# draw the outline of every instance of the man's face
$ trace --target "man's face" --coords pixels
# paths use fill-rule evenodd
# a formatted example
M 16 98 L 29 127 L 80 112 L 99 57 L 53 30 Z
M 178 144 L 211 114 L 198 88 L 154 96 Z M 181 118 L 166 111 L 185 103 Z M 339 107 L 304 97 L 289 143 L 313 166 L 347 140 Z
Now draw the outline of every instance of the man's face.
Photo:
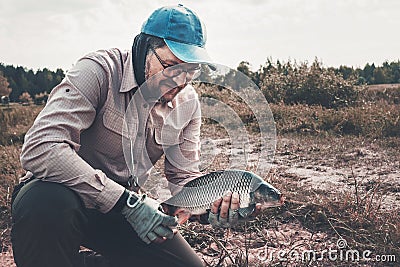
M 176 67 L 182 66 L 185 69 L 191 70 L 200 67 L 196 64 L 185 63 L 176 57 L 170 50 L 167 46 L 155 49 L 154 52 L 150 49 L 149 51 L 149 55 L 146 62 L 146 82 L 151 90 L 157 90 L 157 87 L 160 92 L 161 100 L 164 102 L 168 102 L 172 100 L 187 84 L 191 79 L 191 75 L 184 71 L 177 75 L 173 77 L 168 77 L 163 73 L 171 73 L 167 70 L 175 68 L 171 66 L 180 65 Z M 157 59 L 156 53 L 159 57 Z

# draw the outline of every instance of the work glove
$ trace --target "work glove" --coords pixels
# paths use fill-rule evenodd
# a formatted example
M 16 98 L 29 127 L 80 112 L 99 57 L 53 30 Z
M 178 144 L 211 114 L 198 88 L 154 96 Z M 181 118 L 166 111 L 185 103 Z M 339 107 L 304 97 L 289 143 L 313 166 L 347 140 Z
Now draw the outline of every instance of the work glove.
M 164 238 L 173 239 L 174 234 L 171 228 L 177 226 L 177 218 L 175 217 L 169 216 L 163 213 L 159 202 L 144 195 L 139 195 L 133 192 L 130 192 L 130 196 L 127 201 L 126 205 L 122 209 L 122 213 L 141 239 L 147 244 L 149 244 L 159 238 Z
M 233 227 L 237 225 L 239 220 L 239 194 L 236 192 L 233 193 L 229 191 L 226 191 L 223 196 L 219 198 L 212 203 L 208 217 L 208 221 L 213 227 L 224 228 L 228 228 Z
M 236 226 L 239 222 L 239 215 L 238 210 L 229 209 L 228 212 L 228 217 L 226 218 L 221 217 L 218 213 L 209 212 L 208 220 L 210 224 L 214 227 L 219 228 L 230 228 Z

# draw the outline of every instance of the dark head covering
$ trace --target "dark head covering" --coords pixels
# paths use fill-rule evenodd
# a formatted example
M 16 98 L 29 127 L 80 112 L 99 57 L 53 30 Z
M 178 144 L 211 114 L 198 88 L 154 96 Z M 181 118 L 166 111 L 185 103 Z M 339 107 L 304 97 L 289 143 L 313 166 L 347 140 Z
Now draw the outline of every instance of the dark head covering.
M 134 69 L 135 78 L 139 86 L 141 86 L 145 81 L 145 67 L 146 57 L 149 47 L 149 40 L 151 37 L 150 35 L 142 33 L 139 33 L 134 39 L 134 41 L 132 47 L 132 61 Z

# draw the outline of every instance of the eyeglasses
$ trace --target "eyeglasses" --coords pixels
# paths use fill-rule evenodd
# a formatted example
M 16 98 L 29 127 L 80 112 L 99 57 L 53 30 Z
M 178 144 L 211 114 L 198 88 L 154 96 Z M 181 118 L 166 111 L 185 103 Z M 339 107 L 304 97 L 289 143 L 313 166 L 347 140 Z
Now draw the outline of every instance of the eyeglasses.
M 164 61 L 160 57 L 153 48 L 150 48 L 156 57 L 163 68 L 163 72 L 162 70 L 163 75 L 169 78 L 172 78 L 178 76 L 184 72 L 186 73 L 186 78 L 191 80 L 197 78 L 200 74 L 200 64 L 195 67 L 189 68 L 184 68 L 193 64 L 184 63 L 178 64 L 169 64 Z

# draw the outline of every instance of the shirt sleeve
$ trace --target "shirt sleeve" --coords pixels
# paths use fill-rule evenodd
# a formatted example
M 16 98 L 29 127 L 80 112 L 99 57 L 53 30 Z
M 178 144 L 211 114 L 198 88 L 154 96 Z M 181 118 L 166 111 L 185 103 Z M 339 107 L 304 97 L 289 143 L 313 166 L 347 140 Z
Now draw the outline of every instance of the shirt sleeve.
M 165 160 L 164 165 L 166 178 L 172 184 L 170 187 L 171 193 L 175 194 L 180 188 L 172 185 L 176 185 L 181 186 L 193 179 L 198 177 L 202 174 L 199 170 L 200 160 L 200 139 L 201 117 L 200 103 L 197 98 L 190 100 L 192 104 L 186 105 L 188 107 L 192 107 L 191 113 L 192 113 L 191 119 L 187 125 L 182 131 L 182 138 L 183 142 L 177 145 L 172 146 L 167 149 L 165 153 Z M 184 113 L 190 112 L 187 110 L 180 111 Z
M 81 197 L 86 207 L 97 209 L 104 213 L 109 211 L 115 204 L 124 191 L 123 187 L 107 177 L 101 170 L 94 169 L 77 154 L 80 147 L 80 133 L 91 126 L 96 116 L 96 110 L 102 96 L 106 91 L 108 83 L 105 70 L 97 63 L 88 59 L 83 59 L 76 64 L 67 74 L 63 81 L 53 89 L 45 106 L 26 135 L 21 155 L 21 162 L 24 169 L 33 173 L 37 178 L 52 182 L 60 183 L 76 191 Z

